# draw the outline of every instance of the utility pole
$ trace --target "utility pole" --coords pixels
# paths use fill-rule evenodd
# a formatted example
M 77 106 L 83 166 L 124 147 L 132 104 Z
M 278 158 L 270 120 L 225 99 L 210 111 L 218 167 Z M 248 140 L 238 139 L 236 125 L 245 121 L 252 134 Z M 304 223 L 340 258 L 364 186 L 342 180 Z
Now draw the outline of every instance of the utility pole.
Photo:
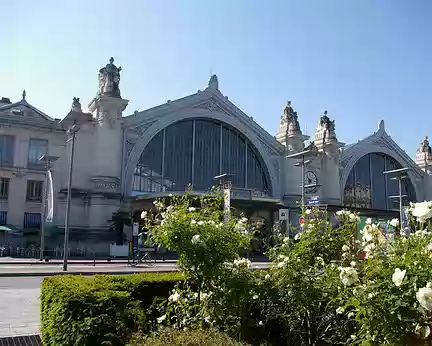
M 71 146 L 70 161 L 68 177 L 67 199 L 66 208 L 65 224 L 64 243 L 63 271 L 67 271 L 68 261 L 68 251 L 69 233 L 70 215 L 71 197 L 72 179 L 73 169 L 74 151 L 76 135 L 80 128 L 76 123 L 67 132 L 72 136 L 67 142 L 71 141 Z

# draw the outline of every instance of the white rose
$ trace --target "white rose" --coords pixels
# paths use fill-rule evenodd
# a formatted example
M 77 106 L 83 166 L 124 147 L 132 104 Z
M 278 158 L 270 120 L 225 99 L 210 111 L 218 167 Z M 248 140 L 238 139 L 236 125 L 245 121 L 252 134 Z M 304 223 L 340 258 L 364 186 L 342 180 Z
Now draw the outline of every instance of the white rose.
M 286 262 L 282 261 L 283 262 L 278 263 L 277 267 L 279 268 L 283 268 L 285 266 Z
M 431 331 L 429 326 L 422 326 L 418 324 L 417 324 L 415 328 L 415 334 L 419 336 L 423 339 L 427 339 L 429 336 Z
M 349 217 L 350 221 L 355 222 L 358 220 L 357 216 L 355 214 L 351 213 L 350 212 Z
M 372 223 L 372 219 L 371 218 L 367 218 L 366 220 L 366 224 L 369 225 L 373 224 Z
M 166 314 L 162 316 L 158 318 L 157 317 L 157 322 L 160 323 L 162 323 L 166 318 L 167 317 Z
M 316 257 L 315 259 L 317 263 L 318 264 L 322 266 L 326 265 L 325 264 L 325 262 L 323 258 L 321 257 Z
M 266 280 L 270 278 L 270 275 L 268 273 L 265 277 Z
M 197 209 L 195 207 L 189 207 L 189 212 L 193 212 Z
M 289 237 L 285 237 L 283 240 L 283 243 L 288 243 L 289 241 Z
M 390 225 L 394 227 L 398 227 L 399 225 L 399 220 L 397 218 L 393 218 L 390 222 Z
M 358 264 L 354 261 L 351 261 L 350 264 L 353 268 L 354 267 Z
M 340 274 L 340 278 L 342 282 L 345 286 L 350 286 L 359 281 L 357 272 L 355 268 L 350 267 L 346 267 L 344 268 L 340 268 L 341 272 Z
M 191 225 L 195 225 L 197 223 L 196 220 L 191 220 Z
M 141 214 L 141 219 L 143 219 L 147 218 L 147 211 L 143 211 Z
M 432 286 L 428 284 L 425 288 L 419 288 L 417 294 L 416 292 L 416 297 L 422 307 L 429 311 L 432 311 L 432 288 L 428 287 L 428 286 Z
M 309 215 L 311 213 L 311 209 L 306 209 L 305 214 Z
M 336 314 L 343 314 L 344 312 L 344 308 L 342 307 L 338 307 L 336 310 Z
M 414 203 L 410 210 L 413 216 L 416 217 L 419 222 L 424 222 L 432 217 L 432 213 L 431 204 L 432 203 L 424 201 L 426 202 Z
M 197 234 L 193 236 L 191 240 L 192 244 L 196 244 L 200 242 L 200 236 L 201 235 Z
M 200 220 L 199 222 L 198 220 L 198 225 L 202 226 L 203 225 L 206 223 L 202 220 Z
M 350 250 L 349 246 L 348 246 L 344 244 L 342 247 L 342 251 L 344 252 L 348 252 Z
M 396 268 L 392 276 L 392 280 L 394 284 L 398 287 L 401 285 L 404 279 L 406 274 L 406 270 L 402 270 L 398 268 Z
M 301 237 L 301 233 L 297 233 L 294 238 L 295 240 L 299 240 Z
M 172 302 L 175 302 L 179 300 L 181 296 L 180 295 L 180 294 L 176 292 L 174 293 L 173 294 L 169 296 L 168 300 Z

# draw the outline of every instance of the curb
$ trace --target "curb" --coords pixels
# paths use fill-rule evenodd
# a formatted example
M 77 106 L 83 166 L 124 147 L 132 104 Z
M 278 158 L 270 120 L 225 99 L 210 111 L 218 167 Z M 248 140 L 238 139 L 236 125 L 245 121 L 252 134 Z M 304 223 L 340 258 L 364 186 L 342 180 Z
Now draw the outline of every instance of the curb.
M 24 272 L 18 273 L 16 272 L 0 273 L 0 277 L 39 277 L 62 276 L 66 275 L 69 276 L 84 276 L 107 275 L 130 275 L 134 274 L 157 273 L 168 273 L 177 272 L 177 269 L 169 270 L 165 270 L 145 270 L 123 271 L 80 271 L 66 272 L 62 271 L 50 272 Z
M 64 261 L 58 261 L 58 260 L 46 262 L 44 261 L 0 261 L 0 265 L 62 265 Z M 86 261 L 68 261 L 68 265 L 93 265 L 94 262 L 96 265 L 100 264 L 123 265 L 128 263 L 128 260 L 121 261 L 117 260 L 109 261 L 95 261 L 90 260 Z M 177 263 L 177 260 L 167 260 L 163 261 L 161 260 L 157 260 L 156 263 Z

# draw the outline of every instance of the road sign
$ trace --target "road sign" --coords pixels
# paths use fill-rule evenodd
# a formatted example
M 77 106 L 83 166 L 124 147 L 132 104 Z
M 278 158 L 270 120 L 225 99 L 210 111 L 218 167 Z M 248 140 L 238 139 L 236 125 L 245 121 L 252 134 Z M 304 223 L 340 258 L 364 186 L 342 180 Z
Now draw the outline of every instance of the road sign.
M 311 197 L 308 202 L 308 205 L 316 205 L 320 204 L 319 196 L 313 196 L 315 197 Z
M 289 220 L 289 210 L 287 209 L 279 209 L 279 220 L 281 221 L 285 220 Z
M 303 226 L 305 222 L 305 218 L 302 216 L 300 216 L 299 219 L 299 225 Z

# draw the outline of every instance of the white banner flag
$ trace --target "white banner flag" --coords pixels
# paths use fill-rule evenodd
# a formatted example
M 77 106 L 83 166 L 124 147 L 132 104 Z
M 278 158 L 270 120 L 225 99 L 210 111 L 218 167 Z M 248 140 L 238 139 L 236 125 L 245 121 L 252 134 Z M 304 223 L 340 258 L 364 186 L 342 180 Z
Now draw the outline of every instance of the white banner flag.
M 54 206 L 54 194 L 53 183 L 52 174 L 51 170 L 48 170 L 47 175 L 47 182 L 46 191 L 47 195 L 46 197 L 47 199 L 46 222 L 53 222 Z

